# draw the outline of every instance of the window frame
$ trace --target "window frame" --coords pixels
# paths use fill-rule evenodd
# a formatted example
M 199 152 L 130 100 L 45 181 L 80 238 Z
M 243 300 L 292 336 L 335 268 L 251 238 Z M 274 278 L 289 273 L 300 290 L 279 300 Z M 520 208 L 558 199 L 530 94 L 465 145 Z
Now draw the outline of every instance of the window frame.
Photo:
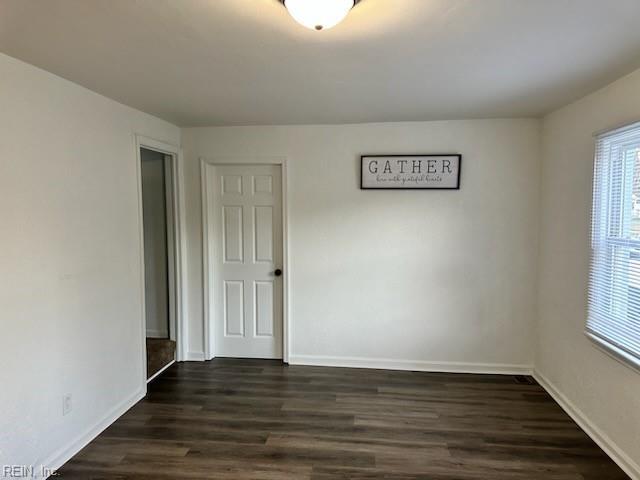
M 596 133 L 592 188 L 591 218 L 589 242 L 589 248 L 590 254 L 588 296 L 602 292 L 592 290 L 591 278 L 597 265 L 594 259 L 595 239 L 597 234 L 600 242 L 614 244 L 618 243 L 640 247 L 640 239 L 624 239 L 624 233 L 619 231 L 614 235 L 611 230 L 612 224 L 611 220 L 615 215 L 619 215 L 618 228 L 624 230 L 624 221 L 625 208 L 623 204 L 614 207 L 611 203 L 611 179 L 613 175 L 612 148 L 621 149 L 626 145 L 635 145 L 635 142 L 617 142 L 612 137 L 611 142 L 604 150 L 607 156 L 605 178 L 598 178 L 598 169 L 603 167 L 599 164 L 604 160 L 598 157 L 602 152 L 598 144 L 608 137 L 635 131 L 640 138 L 640 121 L 615 129 Z M 589 328 L 591 305 L 589 298 L 584 333 L 594 346 L 615 360 L 636 372 L 640 374 L 640 354 L 636 355 L 614 340 Z M 630 173 L 625 159 L 620 158 L 622 163 L 620 167 L 623 184 L 634 180 L 628 178 Z M 596 199 L 596 194 L 600 194 L 600 198 Z M 600 234 L 596 233 L 596 228 L 600 230 Z M 629 307 L 626 301 L 624 308 Z M 599 172 L 601 177 L 604 172 Z M 599 179 L 600 183 L 595 183 Z

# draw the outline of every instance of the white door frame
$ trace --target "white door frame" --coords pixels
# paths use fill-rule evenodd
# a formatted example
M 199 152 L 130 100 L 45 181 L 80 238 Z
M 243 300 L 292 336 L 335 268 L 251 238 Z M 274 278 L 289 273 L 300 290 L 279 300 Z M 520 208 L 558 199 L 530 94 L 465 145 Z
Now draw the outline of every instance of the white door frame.
M 273 165 L 280 166 L 282 178 L 282 224 L 283 234 L 282 238 L 283 280 L 283 307 L 282 330 L 283 362 L 289 363 L 290 345 L 290 310 L 289 306 L 290 292 L 290 262 L 288 250 L 288 223 L 289 219 L 287 197 L 288 186 L 287 173 L 287 157 L 255 156 L 200 158 L 201 167 L 202 209 L 203 283 L 204 335 L 204 342 L 205 360 L 215 359 L 215 353 L 214 329 L 212 323 L 216 320 L 212 302 L 213 296 L 213 285 L 215 258 L 209 247 L 213 227 L 208 206 L 213 200 L 213 190 L 206 182 L 208 168 L 223 165 Z
M 135 150 L 138 197 L 138 209 L 140 264 L 142 306 L 141 311 L 142 351 L 143 378 L 145 386 L 147 382 L 146 366 L 147 362 L 146 353 L 146 317 L 144 243 L 143 205 L 142 188 L 141 156 L 139 149 L 143 148 L 162 153 L 172 158 L 170 167 L 172 176 L 172 225 L 167 225 L 173 230 L 174 256 L 174 265 L 169 267 L 169 273 L 173 267 L 174 293 L 174 307 L 172 312 L 174 319 L 170 324 L 170 332 L 173 327 L 176 343 L 176 361 L 185 361 L 187 349 L 186 298 L 186 258 L 185 243 L 186 233 L 183 191 L 184 180 L 183 175 L 183 159 L 182 152 L 180 147 L 137 134 L 135 134 Z

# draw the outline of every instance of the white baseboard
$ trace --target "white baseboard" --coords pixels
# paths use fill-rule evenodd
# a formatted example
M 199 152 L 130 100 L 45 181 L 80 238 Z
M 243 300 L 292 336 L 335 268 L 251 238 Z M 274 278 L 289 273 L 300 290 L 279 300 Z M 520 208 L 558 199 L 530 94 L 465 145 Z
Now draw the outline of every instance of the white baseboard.
M 88 429 L 88 430 L 69 445 L 59 450 L 42 463 L 42 466 L 55 470 L 60 468 L 94 439 L 145 396 L 146 392 L 144 388 L 139 390 L 133 395 L 123 401 L 115 407 L 101 420 Z
M 175 363 L 176 363 L 176 360 L 173 360 L 163 367 L 153 375 L 149 378 L 147 380 L 147 384 L 157 377 L 170 367 Z
M 528 365 L 521 365 L 486 363 L 444 362 L 368 358 L 358 357 L 338 357 L 303 355 L 290 355 L 289 364 L 297 365 L 359 368 L 433 372 L 462 373 L 497 374 L 522 375 L 528 375 L 532 373 L 533 367 Z
M 565 411 L 604 452 L 633 480 L 640 480 L 640 466 L 629 456 L 609 437 L 597 426 L 557 388 L 544 375 L 535 369 L 533 375 L 536 380 L 553 398 Z
M 184 361 L 205 361 L 205 356 L 204 352 L 187 352 Z

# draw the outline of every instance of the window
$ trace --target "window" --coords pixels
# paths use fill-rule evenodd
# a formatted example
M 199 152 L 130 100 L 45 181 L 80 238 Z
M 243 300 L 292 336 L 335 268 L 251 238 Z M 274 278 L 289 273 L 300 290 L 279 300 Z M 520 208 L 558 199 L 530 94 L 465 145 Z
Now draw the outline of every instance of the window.
M 591 241 L 591 263 L 589 289 L 587 332 L 591 337 L 623 358 L 640 366 L 640 123 L 601 135 L 597 138 L 594 177 Z

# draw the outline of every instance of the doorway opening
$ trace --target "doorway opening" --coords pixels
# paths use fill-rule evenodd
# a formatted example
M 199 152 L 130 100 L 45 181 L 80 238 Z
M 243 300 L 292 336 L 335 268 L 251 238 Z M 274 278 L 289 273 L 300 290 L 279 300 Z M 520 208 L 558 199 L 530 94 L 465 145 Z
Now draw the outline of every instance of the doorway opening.
M 172 165 L 174 161 L 174 157 L 163 152 L 141 147 L 140 156 L 144 249 L 144 284 L 147 382 L 176 361 L 176 246 L 174 200 L 174 178 Z

